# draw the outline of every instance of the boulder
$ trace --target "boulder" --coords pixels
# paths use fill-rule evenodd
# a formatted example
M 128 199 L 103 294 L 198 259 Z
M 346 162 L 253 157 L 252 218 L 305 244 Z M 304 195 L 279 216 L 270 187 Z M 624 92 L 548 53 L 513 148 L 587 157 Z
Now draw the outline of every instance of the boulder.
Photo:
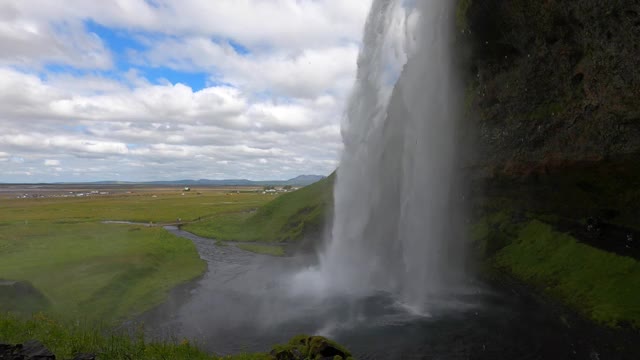
M 21 345 L 0 344 L 0 359 L 14 360 L 19 359 L 18 356 L 20 356 Z
M 43 344 L 36 340 L 29 340 L 23 344 L 21 354 L 25 360 L 55 360 L 56 356 L 43 345 Z
M 54 354 L 49 351 L 41 342 L 34 340 L 30 340 L 22 344 L 11 345 L 9 344 L 0 344 L 0 359 L 5 360 L 55 360 L 56 358 Z

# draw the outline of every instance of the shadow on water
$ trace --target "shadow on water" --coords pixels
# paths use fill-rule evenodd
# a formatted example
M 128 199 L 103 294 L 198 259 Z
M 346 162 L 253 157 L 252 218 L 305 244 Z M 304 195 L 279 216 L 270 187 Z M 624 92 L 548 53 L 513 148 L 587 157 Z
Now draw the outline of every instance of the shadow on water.
M 626 340 L 609 331 L 584 322 L 556 306 L 543 303 L 524 292 L 500 291 L 484 285 L 473 285 L 451 298 L 439 299 L 430 304 L 431 314 L 415 314 L 384 292 L 358 298 L 334 296 L 329 298 L 302 294 L 293 295 L 288 286 L 290 275 L 305 268 L 311 260 L 303 256 L 279 258 L 249 253 L 232 246 L 216 246 L 213 241 L 195 236 L 173 227 L 167 227 L 168 231 L 194 241 L 202 258 L 208 263 L 208 270 L 198 281 L 176 289 L 165 303 L 138 318 L 153 338 L 193 338 L 204 350 L 220 354 L 268 351 L 273 344 L 285 342 L 293 336 L 301 333 L 326 335 L 344 344 L 360 359 L 630 359 L 638 357 L 621 355 L 621 347 L 633 349 L 633 339 Z

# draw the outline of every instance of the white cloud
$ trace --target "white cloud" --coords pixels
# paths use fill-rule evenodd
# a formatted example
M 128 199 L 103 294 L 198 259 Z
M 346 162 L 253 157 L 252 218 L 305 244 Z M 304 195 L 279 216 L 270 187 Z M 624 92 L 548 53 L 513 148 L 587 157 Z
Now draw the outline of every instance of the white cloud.
M 186 0 L 116 0 L 93 2 L 81 0 L 67 0 L 63 7 L 55 2 L 35 0 L 12 0 L 0 2 L 0 108 L 0 160 L 8 167 L 0 177 L 0 181 L 18 181 L 29 172 L 31 181 L 48 181 L 52 169 L 62 182 L 67 177 L 91 180 L 118 178 L 129 180 L 208 177 L 283 178 L 304 173 L 327 173 L 333 170 L 342 147 L 339 126 L 345 101 L 355 77 L 358 45 L 370 1 L 316 0 L 226 0 L 208 1 Z M 170 68 L 177 72 L 199 72 L 208 85 L 194 90 L 189 84 L 144 77 L 148 73 L 164 75 L 148 69 Z M 110 43 L 91 32 L 89 21 L 145 45 L 136 49 L 109 49 Z M 53 72 L 47 65 L 63 65 Z M 249 52 L 237 51 L 237 43 Z
M 2 3 L 0 7 L 0 44 L 2 48 L 0 55 L 0 64 L 40 66 L 46 63 L 62 64 L 82 68 L 106 69 L 112 67 L 112 59 L 110 54 L 99 37 L 85 31 L 84 27 L 79 20 L 72 19 L 62 22 L 52 23 L 45 21 L 39 21 L 23 13 L 11 3 Z
M 12 158 L 17 165 L 13 170 L 16 178 L 26 164 L 31 164 L 34 181 L 48 181 L 49 174 L 35 162 L 53 167 L 65 162 L 64 171 L 56 170 L 62 176 L 72 174 L 87 164 L 97 161 L 110 161 L 106 166 L 82 173 L 94 180 L 109 178 L 115 169 L 127 179 L 149 180 L 170 174 L 174 177 L 224 177 L 283 178 L 305 172 L 328 174 L 336 164 L 324 161 L 337 158 L 341 146 L 338 122 L 340 110 L 334 97 L 325 95 L 311 100 L 294 100 L 282 103 L 268 99 L 251 103 L 236 89 L 224 86 L 194 91 L 185 85 L 145 85 L 139 88 L 129 88 L 125 86 L 105 86 L 98 92 L 91 91 L 101 79 L 87 82 L 89 90 L 79 88 L 69 92 L 64 87 L 64 81 L 45 81 L 34 75 L 7 69 L 0 69 L 5 76 L 0 77 L 0 121 L 4 125 L 0 140 L 0 158 L 7 158 L 9 154 L 21 154 Z M 16 83 L 26 84 L 21 91 L 10 92 L 10 85 Z M 81 87 L 82 78 L 72 80 Z M 18 109 L 16 103 L 27 104 Z M 11 84 L 6 84 L 5 79 L 11 79 Z M 3 176 L 11 178 L 8 171 Z
M 256 0 L 219 0 L 213 1 L 191 0 L 160 0 L 157 7 L 144 0 L 123 0 L 101 1 L 69 0 L 62 6 L 56 2 L 36 0 L 14 0 L 3 3 L 0 9 L 0 18 L 32 24 L 67 22 L 90 19 L 106 26 L 127 29 L 133 29 L 177 35 L 201 35 L 210 37 L 229 38 L 250 47 L 267 45 L 280 48 L 305 48 L 311 46 L 330 46 L 339 41 L 359 42 L 363 25 L 371 0 L 346 1 L 342 0 L 274 0 L 270 1 Z
M 165 66 L 184 71 L 209 71 L 214 73 L 213 80 L 225 82 L 255 92 L 267 91 L 280 95 L 296 97 L 313 98 L 327 92 L 345 95 L 352 85 L 355 76 L 358 47 L 352 44 L 346 44 L 320 49 L 309 49 L 297 51 L 277 51 L 251 56 L 243 56 L 237 53 L 227 44 L 219 44 L 205 38 L 189 38 L 183 40 L 169 39 L 152 43 L 149 51 L 133 55 L 141 62 L 155 66 Z

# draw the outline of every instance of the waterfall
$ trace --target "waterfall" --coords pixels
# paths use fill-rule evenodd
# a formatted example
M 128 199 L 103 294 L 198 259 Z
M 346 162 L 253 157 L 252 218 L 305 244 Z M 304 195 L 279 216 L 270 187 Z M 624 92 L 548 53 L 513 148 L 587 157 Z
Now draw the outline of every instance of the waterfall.
M 364 294 L 380 291 L 388 292 L 414 308 L 424 311 L 430 298 L 447 292 L 461 275 L 464 256 L 459 205 L 461 195 L 457 175 L 457 126 L 461 105 L 456 94 L 459 87 L 452 64 L 451 43 L 454 29 L 453 8 L 456 3 L 448 0 L 425 0 L 416 2 L 397 0 L 375 0 L 366 25 L 363 45 L 358 62 L 358 75 L 342 126 L 344 150 L 336 179 L 334 220 L 327 246 L 321 255 L 319 267 L 313 271 L 313 284 L 329 292 L 357 293 Z

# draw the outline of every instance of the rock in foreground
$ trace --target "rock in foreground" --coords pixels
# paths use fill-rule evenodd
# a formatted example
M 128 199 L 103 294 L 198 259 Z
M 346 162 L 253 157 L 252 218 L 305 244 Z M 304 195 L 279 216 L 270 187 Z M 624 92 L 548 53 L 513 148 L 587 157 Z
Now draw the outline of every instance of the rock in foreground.
M 350 352 L 336 343 L 323 337 L 315 336 L 300 335 L 293 338 L 285 345 L 275 345 L 270 354 L 277 360 L 297 360 L 320 359 L 326 360 L 353 359 Z
M 54 360 L 56 359 L 55 355 L 48 350 L 43 344 L 35 340 L 31 340 L 22 344 L 12 345 L 4 344 L 0 344 L 0 359 L 7 360 Z

